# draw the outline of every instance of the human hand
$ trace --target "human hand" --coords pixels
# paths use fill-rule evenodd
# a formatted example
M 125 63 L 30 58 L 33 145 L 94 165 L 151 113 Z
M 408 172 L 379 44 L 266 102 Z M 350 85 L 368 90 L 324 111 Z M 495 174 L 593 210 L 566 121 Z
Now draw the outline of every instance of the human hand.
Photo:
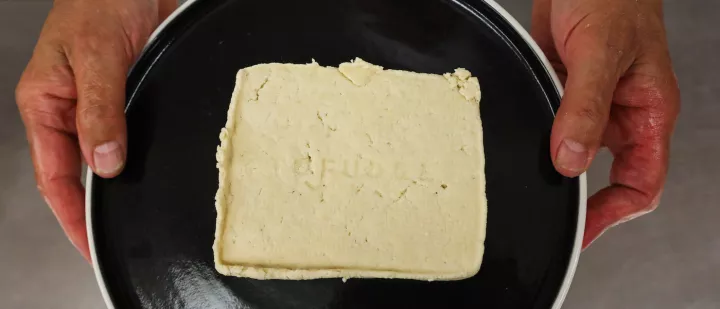
M 589 198 L 583 248 L 585 248 L 608 228 L 654 210 L 659 203 L 668 168 L 669 144 L 679 110 L 680 101 L 676 78 L 672 70 L 663 22 L 662 0 L 631 1 L 621 0 L 534 0 L 531 34 L 553 65 L 565 86 L 565 92 L 552 129 L 551 141 L 551 154 L 556 170 L 567 177 L 575 177 L 586 171 L 600 147 L 608 147 L 614 157 L 610 178 L 610 185 Z
M 130 66 L 139 54 L 152 31 L 175 7 L 174 0 L 56 0 L 42 30 L 32 57 L 21 78 L 16 90 L 17 104 L 25 126 L 35 170 L 35 175 L 39 190 L 59 221 L 70 240 L 86 259 L 90 259 L 85 223 L 84 193 L 81 178 L 81 158 L 101 177 L 113 177 L 119 174 L 123 167 L 127 148 L 124 109 L 126 76 Z

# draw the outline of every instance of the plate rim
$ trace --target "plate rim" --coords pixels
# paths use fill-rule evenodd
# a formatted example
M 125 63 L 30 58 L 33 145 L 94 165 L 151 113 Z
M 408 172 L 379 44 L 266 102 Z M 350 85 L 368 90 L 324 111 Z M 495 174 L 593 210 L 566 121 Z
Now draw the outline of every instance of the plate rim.
M 585 225 L 587 201 L 587 171 L 579 176 L 578 213 L 574 243 L 564 278 L 562 284 L 551 309 L 560 309 L 568 293 L 577 268 L 581 251 Z M 86 174 L 85 189 L 85 208 L 86 228 L 93 271 L 103 299 L 107 309 L 115 309 L 97 258 L 97 251 L 95 247 L 92 210 L 92 193 L 94 173 L 88 165 Z M 504 19 L 532 50 L 550 76 L 560 97 L 564 95 L 564 89 L 552 65 L 535 41 L 519 22 L 499 4 L 494 0 L 479 0 L 492 8 Z M 138 58 L 142 57 L 156 40 L 161 32 L 178 16 L 199 0 L 187 0 L 175 10 L 153 31 L 140 54 Z M 449 0 L 455 4 L 467 8 L 468 4 L 463 0 Z M 128 75 L 135 69 L 136 62 L 130 67 Z

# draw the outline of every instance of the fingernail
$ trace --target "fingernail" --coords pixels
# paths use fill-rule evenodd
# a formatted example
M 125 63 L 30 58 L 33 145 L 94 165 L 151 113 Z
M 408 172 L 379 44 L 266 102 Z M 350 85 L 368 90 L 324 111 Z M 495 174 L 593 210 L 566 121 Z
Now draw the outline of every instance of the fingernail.
M 96 172 L 104 174 L 108 174 L 116 172 L 123 164 L 123 158 L 119 143 L 111 141 L 96 147 L 94 150 L 93 158 Z
M 561 144 L 557 153 L 556 162 L 560 167 L 573 172 L 581 172 L 585 170 L 588 160 L 588 151 L 586 147 L 580 143 L 566 138 Z

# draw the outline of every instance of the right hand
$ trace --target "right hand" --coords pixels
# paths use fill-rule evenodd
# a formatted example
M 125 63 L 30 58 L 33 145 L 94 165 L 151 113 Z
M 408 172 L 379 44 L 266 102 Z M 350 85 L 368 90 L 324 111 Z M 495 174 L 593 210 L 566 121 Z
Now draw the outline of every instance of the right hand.
M 599 191 L 588 199 L 583 249 L 587 247 L 607 229 L 654 210 L 659 204 L 668 169 L 671 137 L 680 108 L 680 94 L 672 67 L 663 20 L 662 0 L 629 1 L 625 0 L 534 0 L 531 33 L 565 83 L 565 92 L 555 119 L 550 140 L 552 157 L 557 171 L 568 177 L 576 177 L 585 172 L 600 148 L 607 147 L 614 157 L 608 186 Z
M 126 76 L 131 65 L 139 55 L 153 30 L 176 6 L 175 0 L 56 0 L 43 27 L 32 57 L 21 78 L 16 90 L 17 104 L 25 126 L 35 170 L 35 175 L 39 190 L 59 221 L 69 239 L 89 262 L 90 257 L 85 224 L 84 189 L 81 183 L 81 158 L 85 161 L 97 175 L 108 178 L 118 175 L 124 166 L 127 148 L 124 112 Z

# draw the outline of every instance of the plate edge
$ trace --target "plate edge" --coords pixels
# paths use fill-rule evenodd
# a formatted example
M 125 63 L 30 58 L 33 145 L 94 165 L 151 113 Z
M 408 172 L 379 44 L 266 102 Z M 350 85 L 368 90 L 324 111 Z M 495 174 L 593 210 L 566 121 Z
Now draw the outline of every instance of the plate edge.
M 97 251 L 95 246 L 92 213 L 92 188 L 94 173 L 88 165 L 87 169 L 85 187 L 85 206 L 86 228 L 93 271 L 103 299 L 105 304 L 108 309 L 115 309 L 114 305 L 108 291 L 106 282 L 105 281 L 97 259 Z M 152 45 L 162 31 L 179 15 L 198 0 L 188 0 L 183 3 L 166 18 L 151 34 L 141 52 L 140 57 L 147 52 L 148 47 Z M 135 64 L 129 69 L 128 74 L 129 76 L 135 68 Z
M 579 182 L 578 211 L 577 225 L 573 249 L 562 285 L 553 305 L 551 309 L 559 309 L 561 308 L 568 293 L 579 261 L 584 233 L 586 216 L 587 198 L 587 173 L 583 173 L 578 178 Z M 561 98 L 564 93 L 563 86 L 551 64 L 545 55 L 535 41 L 519 22 L 506 11 L 503 7 L 493 0 L 481 0 L 491 7 L 503 17 L 531 48 L 542 63 L 551 78 Z

